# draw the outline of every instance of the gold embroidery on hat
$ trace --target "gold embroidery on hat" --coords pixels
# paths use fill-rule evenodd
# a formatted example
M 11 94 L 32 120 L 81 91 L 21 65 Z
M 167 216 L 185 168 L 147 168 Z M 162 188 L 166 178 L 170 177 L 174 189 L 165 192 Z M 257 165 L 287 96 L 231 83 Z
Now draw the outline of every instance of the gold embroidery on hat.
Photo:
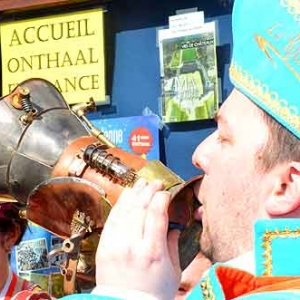
M 288 101 L 280 98 L 277 92 L 271 91 L 267 85 L 254 78 L 251 74 L 247 72 L 232 61 L 229 72 L 232 79 L 246 91 L 251 95 L 258 99 L 261 103 L 269 109 L 269 111 L 279 116 L 295 130 L 295 131 L 300 133 L 300 121 L 299 110 L 294 106 L 289 106 Z
M 284 7 L 287 11 L 290 14 L 294 16 L 294 18 L 297 22 L 299 21 L 300 9 L 300 5 L 299 0 L 280 0 L 280 5 Z
M 299 64 L 299 53 L 300 51 L 299 46 L 300 38 L 300 34 L 298 33 L 290 39 L 289 39 L 288 43 L 283 49 L 285 53 L 284 57 L 286 61 L 287 60 L 291 58 L 293 58 L 294 62 L 297 64 Z
M 280 53 L 276 47 L 266 39 L 261 36 L 257 34 L 255 34 L 254 37 L 259 47 L 270 60 L 274 63 L 273 57 L 272 57 L 271 53 L 275 54 L 287 67 L 298 80 L 300 81 L 300 75 L 289 62 L 287 56 Z
M 273 267 L 272 252 L 272 243 L 274 239 L 279 238 L 296 238 L 300 237 L 300 229 L 298 228 L 294 230 L 291 230 L 287 228 L 283 230 L 276 229 L 272 231 L 270 230 L 266 230 L 264 234 L 262 236 L 263 243 L 261 245 L 264 250 L 263 256 L 264 260 L 262 264 L 263 264 L 264 268 L 265 268 L 262 274 L 262 275 L 267 276 L 271 276 L 272 274 Z
M 277 41 L 278 41 L 286 35 L 286 33 L 280 30 L 282 28 L 282 24 L 281 22 L 278 22 L 274 23 L 271 27 L 267 29 L 267 33 L 271 36 Z
M 200 286 L 202 290 L 202 294 L 204 299 L 207 300 L 215 300 L 216 298 L 213 291 L 209 276 L 206 276 L 204 280 L 202 282 L 201 280 Z

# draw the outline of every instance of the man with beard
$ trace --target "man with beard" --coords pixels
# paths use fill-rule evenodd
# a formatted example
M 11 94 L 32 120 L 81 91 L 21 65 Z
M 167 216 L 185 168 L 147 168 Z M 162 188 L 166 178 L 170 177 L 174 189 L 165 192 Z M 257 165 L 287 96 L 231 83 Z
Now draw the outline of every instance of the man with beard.
M 201 206 L 195 213 L 195 218 L 203 221 L 203 231 L 200 241 L 201 249 L 215 264 L 201 282 L 195 286 L 188 299 L 300 299 L 300 261 L 299 256 L 300 238 L 300 102 L 298 98 L 300 94 L 300 40 L 299 36 L 300 10 L 299 1 L 286 0 L 235 0 L 233 12 L 233 52 L 230 70 L 230 79 L 235 87 L 216 115 L 217 130 L 198 146 L 192 157 L 193 164 L 204 172 L 203 181 L 194 187 Z M 180 280 L 177 245 L 179 233 L 175 230 L 168 231 L 168 206 L 171 200 L 169 193 L 164 191 L 161 183 L 156 181 L 148 184 L 141 179 L 132 190 L 125 190 L 109 216 L 100 240 L 97 256 L 97 287 L 93 293 L 105 296 L 112 295 L 118 299 L 174 299 Z

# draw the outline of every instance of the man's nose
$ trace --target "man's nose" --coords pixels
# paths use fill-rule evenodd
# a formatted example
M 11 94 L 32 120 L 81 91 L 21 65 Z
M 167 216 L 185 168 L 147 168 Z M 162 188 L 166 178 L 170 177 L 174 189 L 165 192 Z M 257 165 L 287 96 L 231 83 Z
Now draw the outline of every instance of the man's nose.
M 198 145 L 194 152 L 192 156 L 192 161 L 195 166 L 199 169 L 203 170 L 204 173 L 207 174 L 209 173 L 210 157 L 212 156 L 213 148 L 213 142 L 216 138 L 216 131 L 210 135 L 202 142 Z

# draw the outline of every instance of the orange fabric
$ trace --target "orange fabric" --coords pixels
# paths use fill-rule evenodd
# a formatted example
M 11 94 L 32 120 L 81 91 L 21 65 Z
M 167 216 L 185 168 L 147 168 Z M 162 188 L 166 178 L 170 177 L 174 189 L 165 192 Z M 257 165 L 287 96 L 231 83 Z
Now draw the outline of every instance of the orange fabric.
M 273 280 L 273 283 L 271 280 L 270 283 L 268 285 L 262 286 L 254 291 L 253 291 L 248 294 L 263 292 L 273 291 L 290 290 L 300 290 L 300 278 L 298 277 L 291 277 L 287 278 L 282 278 L 278 280 Z M 277 277 L 272 277 L 275 279 L 277 279 Z M 260 279 L 262 278 L 257 278 Z
M 300 277 L 285 276 L 261 277 L 257 277 L 249 273 L 233 268 L 222 266 L 217 266 L 215 270 L 225 296 L 225 299 L 233 299 L 242 295 L 246 295 L 260 292 L 271 291 L 276 291 L 292 289 L 300 289 Z

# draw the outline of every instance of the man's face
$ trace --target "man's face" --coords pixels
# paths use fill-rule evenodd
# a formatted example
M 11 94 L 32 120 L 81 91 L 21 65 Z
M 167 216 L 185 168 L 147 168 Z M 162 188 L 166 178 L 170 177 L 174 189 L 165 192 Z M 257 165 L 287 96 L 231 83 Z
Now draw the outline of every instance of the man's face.
M 200 245 L 203 252 L 214 261 L 226 261 L 251 250 L 253 239 L 252 233 L 254 220 L 267 216 L 263 207 L 263 202 L 271 191 L 270 178 L 258 167 L 263 147 L 266 143 L 269 131 L 257 106 L 241 93 L 235 89 L 221 107 L 217 118 L 218 129 L 197 147 L 193 155 L 193 164 L 204 171 L 205 175 L 199 189 L 199 185 L 194 188 L 203 209 L 198 213 L 202 214 L 203 230 Z

